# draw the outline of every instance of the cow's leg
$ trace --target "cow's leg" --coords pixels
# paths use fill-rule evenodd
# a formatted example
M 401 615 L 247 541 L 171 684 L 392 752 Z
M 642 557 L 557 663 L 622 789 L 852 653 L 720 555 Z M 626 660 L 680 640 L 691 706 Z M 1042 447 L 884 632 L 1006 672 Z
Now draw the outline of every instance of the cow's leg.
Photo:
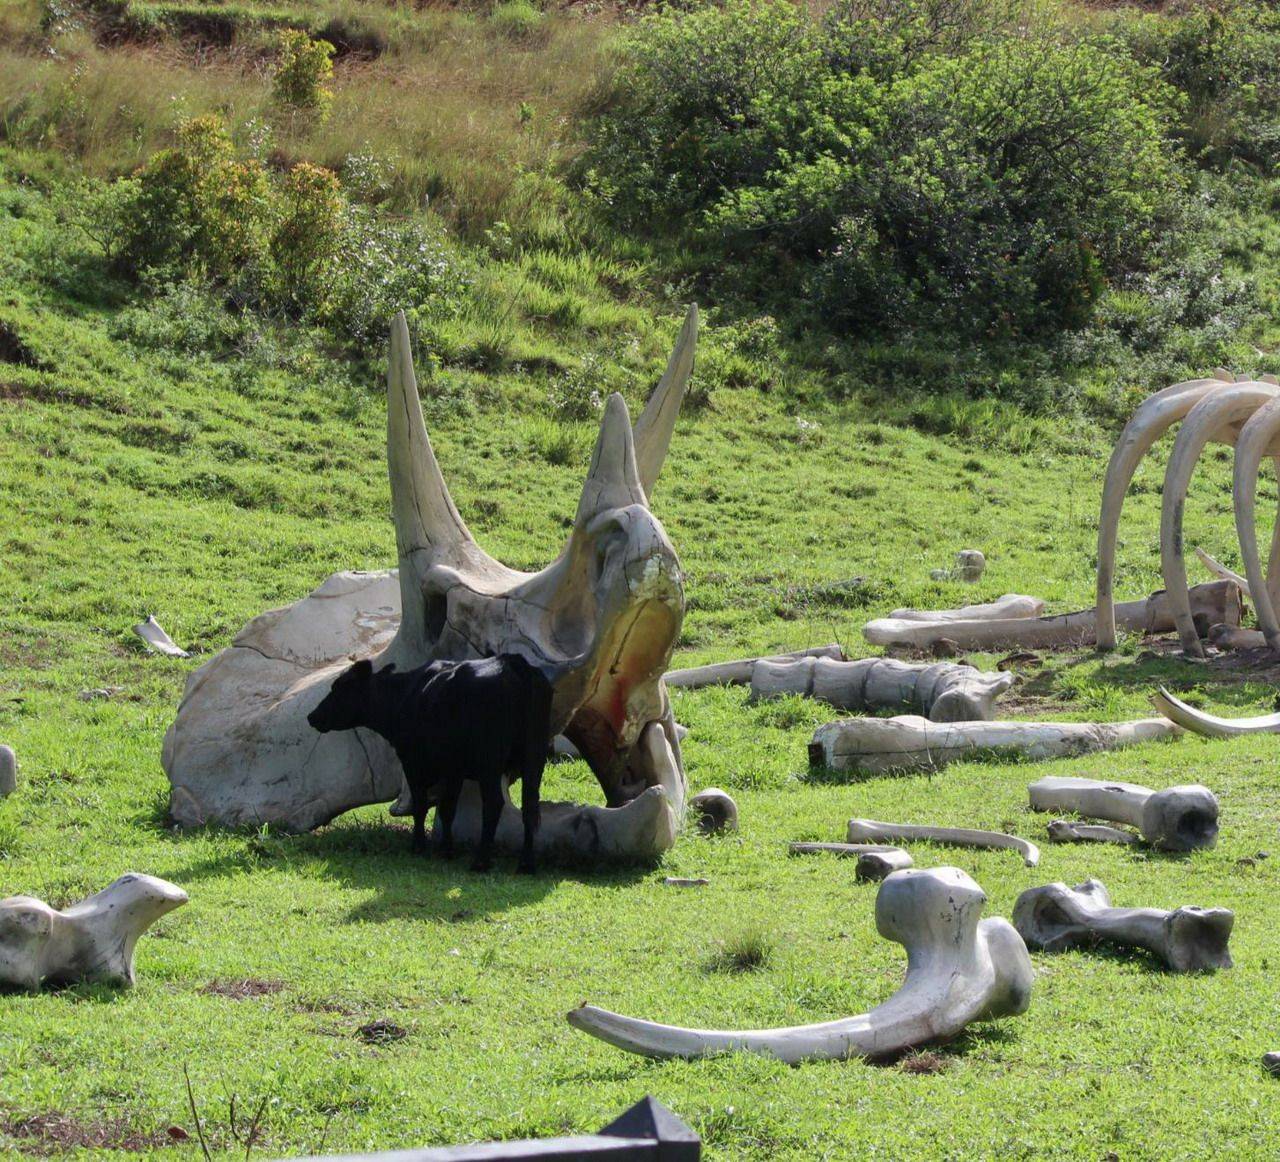
M 535 873 L 534 836 L 540 824 L 540 785 L 545 758 L 539 753 L 529 759 L 522 774 L 522 791 L 521 810 L 524 833 L 522 854 L 518 866 L 518 871 L 529 874 Z
M 488 776 L 481 779 L 479 784 L 482 801 L 482 830 L 479 848 L 471 870 L 486 871 L 492 867 L 492 848 L 503 805 L 503 794 L 500 776 Z
M 441 832 L 440 853 L 443 858 L 451 859 L 454 854 L 452 828 L 461 789 L 461 780 L 454 779 L 449 781 L 442 787 L 437 809 L 437 816 L 439 820 Z

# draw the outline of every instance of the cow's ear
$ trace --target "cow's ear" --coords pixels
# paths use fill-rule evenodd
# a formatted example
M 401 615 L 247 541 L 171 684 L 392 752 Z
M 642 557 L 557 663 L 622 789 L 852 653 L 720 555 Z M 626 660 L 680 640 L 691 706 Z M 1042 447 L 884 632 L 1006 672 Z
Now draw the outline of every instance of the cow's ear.
M 372 675 L 372 663 L 370 659 L 362 659 L 349 668 L 343 676 L 344 680 L 355 682 L 356 681 L 365 681 Z

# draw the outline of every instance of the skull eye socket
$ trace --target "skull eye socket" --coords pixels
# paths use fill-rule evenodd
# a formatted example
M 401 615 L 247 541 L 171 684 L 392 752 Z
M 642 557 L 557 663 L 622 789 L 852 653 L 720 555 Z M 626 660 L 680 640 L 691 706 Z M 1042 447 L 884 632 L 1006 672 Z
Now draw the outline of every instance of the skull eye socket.
M 625 547 L 626 533 L 617 522 L 611 522 L 597 536 L 592 564 L 592 580 L 593 584 L 599 581 L 603 576 L 607 567 L 609 558 L 616 549 Z

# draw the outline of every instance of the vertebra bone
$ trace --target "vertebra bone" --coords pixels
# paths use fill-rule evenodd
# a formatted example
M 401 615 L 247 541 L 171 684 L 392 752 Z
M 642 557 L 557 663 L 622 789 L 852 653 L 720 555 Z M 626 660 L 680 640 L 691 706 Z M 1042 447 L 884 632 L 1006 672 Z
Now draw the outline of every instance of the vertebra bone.
M 630 1052 L 658 1058 L 695 1058 L 731 1051 L 746 1051 L 792 1063 L 810 1059 L 878 1058 L 957 1036 L 969 1023 L 1027 1011 L 1034 975 L 1024 943 L 1010 923 L 1000 918 L 980 919 L 987 896 L 961 869 L 945 868 L 896 871 L 883 881 L 876 899 L 876 927 L 882 937 L 904 945 L 909 959 L 905 982 L 894 996 L 866 1014 L 819 1024 L 757 1031 L 706 1031 L 656 1024 L 584 1005 L 566 1015 L 572 1026 Z
M 42 982 L 68 983 L 84 979 L 98 979 L 125 986 L 134 984 L 134 949 L 139 936 L 164 915 L 189 901 L 186 893 L 176 885 L 149 875 L 127 873 L 98 893 L 61 912 L 32 897 L 18 896 L 0 900 L 0 984 L 37 991 Z
M 1229 909 L 1207 909 L 1191 906 L 1169 911 L 1152 908 L 1113 908 L 1104 885 L 1094 878 L 1072 888 L 1061 881 L 1021 892 L 1013 909 L 1013 924 L 1029 947 L 1054 952 L 1105 942 L 1120 947 L 1140 947 L 1153 953 L 1175 972 L 1210 971 L 1233 966 L 1227 945 L 1235 917 Z
M 829 723 L 817 728 L 809 746 L 809 763 L 840 771 L 854 771 L 874 774 L 896 771 L 932 770 L 982 752 L 1006 753 L 1037 760 L 1114 749 L 1146 741 L 1176 737 L 1181 731 L 1165 718 L 1108 724 L 1088 723 L 1032 723 L 1011 721 L 938 723 L 916 716 L 900 716 L 886 719 L 854 718 Z
M 951 663 L 919 664 L 881 658 L 872 658 L 849 662 L 820 658 L 808 658 L 782 662 L 759 661 L 752 672 L 750 700 L 754 702 L 790 694 L 810 696 L 843 710 L 910 709 L 921 711 L 934 721 L 948 722 L 992 719 L 995 715 L 995 699 L 1016 682 L 1013 673 L 986 673 L 967 665 Z
M 1175 786 L 1158 792 L 1140 785 L 1078 778 L 1050 776 L 1031 784 L 1028 789 L 1031 808 L 1038 811 L 1070 811 L 1085 816 L 1136 826 L 1146 841 L 1158 849 L 1169 851 L 1190 851 L 1214 846 L 1218 832 L 1218 801 L 1211 791 L 1200 785 Z
M 685 781 L 663 677 L 683 616 L 682 578 L 674 550 L 648 505 L 692 366 L 698 314 L 692 308 L 665 374 L 633 430 L 621 396 L 609 397 L 569 541 L 558 559 L 538 574 L 516 573 L 491 557 L 474 541 L 451 498 L 424 427 L 403 315 L 393 322 L 388 374 L 388 462 L 400 568 L 394 573 L 334 575 L 308 598 L 250 622 L 231 646 L 193 674 L 165 743 L 164 764 L 173 786 L 170 811 L 179 823 L 269 823 L 294 832 L 314 828 L 353 806 L 394 799 L 404 780 L 390 748 L 364 730 L 318 736 L 305 721 L 336 675 L 354 658 L 371 657 L 409 669 L 430 661 L 520 652 L 547 671 L 556 689 L 552 725 L 572 742 L 597 774 L 610 810 L 645 801 L 602 828 L 601 809 L 566 810 L 562 820 L 542 827 L 550 846 L 575 833 L 582 853 L 648 860 L 671 845 L 684 813 Z M 468 811 L 460 810 L 454 826 L 459 837 L 469 833 Z
M 1038 864 L 1040 856 L 1039 848 L 1030 841 L 1000 832 L 963 828 L 938 827 L 925 825 L 885 823 L 866 819 L 850 819 L 847 831 L 849 843 L 891 841 L 921 841 L 970 847 L 1008 849 L 1016 851 L 1022 856 L 1025 866 L 1033 867 Z

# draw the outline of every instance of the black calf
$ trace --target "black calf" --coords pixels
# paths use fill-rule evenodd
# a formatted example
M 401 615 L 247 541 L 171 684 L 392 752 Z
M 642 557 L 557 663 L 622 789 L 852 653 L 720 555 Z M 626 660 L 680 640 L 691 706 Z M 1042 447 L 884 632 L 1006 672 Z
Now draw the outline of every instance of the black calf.
M 413 851 L 426 851 L 425 816 L 431 805 L 437 806 L 444 855 L 452 856 L 452 825 L 463 780 L 478 782 L 483 806 L 482 837 L 473 868 L 486 871 L 491 865 L 491 850 L 503 803 L 502 776 L 522 779 L 523 850 L 519 870 L 534 871 L 533 837 L 540 821 L 539 788 L 549 746 L 552 687 L 547 678 L 519 654 L 505 654 L 494 658 L 457 662 L 436 661 L 401 675 L 391 664 L 375 674 L 369 660 L 358 661 L 335 680 L 328 694 L 308 716 L 308 723 L 322 733 L 365 726 L 386 738 L 399 756 L 411 793 L 414 822 Z

